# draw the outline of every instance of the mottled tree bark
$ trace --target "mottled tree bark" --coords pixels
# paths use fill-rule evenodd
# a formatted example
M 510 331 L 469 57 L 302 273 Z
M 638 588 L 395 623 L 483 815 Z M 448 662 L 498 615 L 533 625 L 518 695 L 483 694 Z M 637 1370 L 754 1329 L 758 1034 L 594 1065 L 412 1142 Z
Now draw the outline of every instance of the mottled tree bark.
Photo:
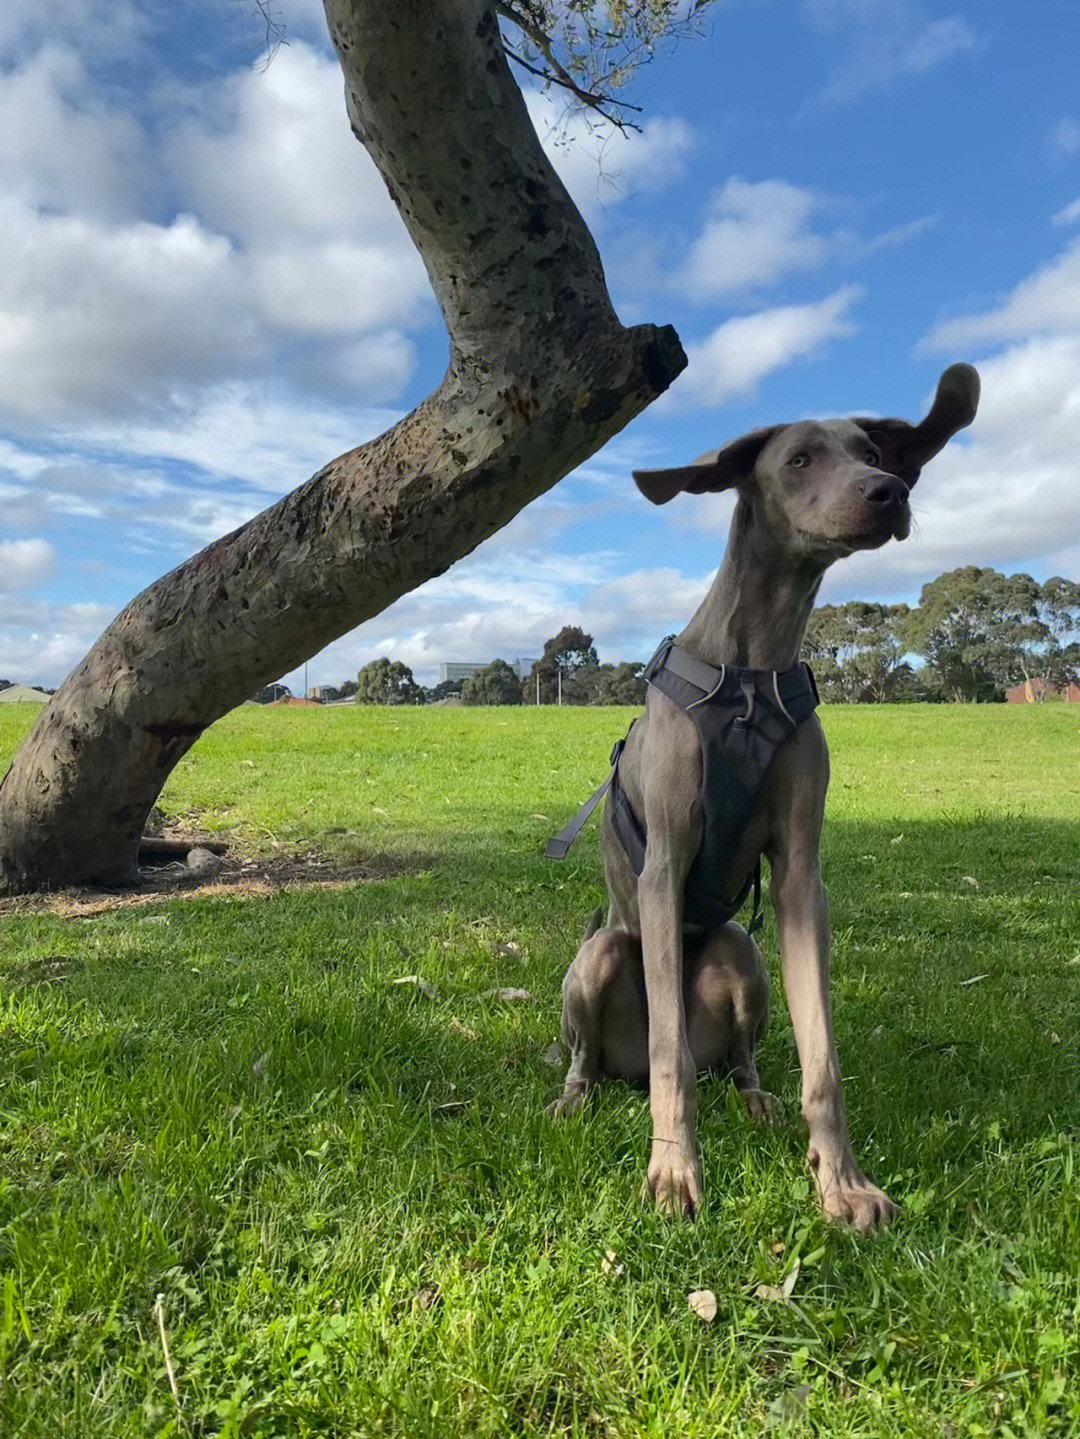
M 121 886 L 137 878 L 138 846 L 146 817 L 174 764 L 212 722 L 273 679 L 462 557 L 585 459 L 671 383 L 686 361 L 672 328 L 623 328 L 612 310 L 594 241 L 540 148 L 503 53 L 492 5 L 480 0 L 324 0 L 330 31 L 344 74 L 348 114 L 354 132 L 373 157 L 424 260 L 450 335 L 450 365 L 440 388 L 390 431 L 335 460 L 283 500 L 156 582 L 123 610 L 45 708 L 0 786 L 0 887 L 20 891 L 91 882 Z

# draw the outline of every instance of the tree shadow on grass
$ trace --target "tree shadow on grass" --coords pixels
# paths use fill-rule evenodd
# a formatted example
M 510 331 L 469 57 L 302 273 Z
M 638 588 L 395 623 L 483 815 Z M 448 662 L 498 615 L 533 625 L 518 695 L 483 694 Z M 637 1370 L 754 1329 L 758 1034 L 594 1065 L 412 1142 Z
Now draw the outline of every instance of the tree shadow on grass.
M 459 838 L 417 869 L 339 890 L 287 890 L 239 904 L 226 898 L 177 901 L 149 915 L 103 914 L 88 924 L 37 915 L 0 980 L 5 994 L 39 994 L 44 1024 L 37 1036 L 0 1032 L 0 1048 L 24 1077 L 64 1068 L 126 1072 L 182 1052 L 225 1091 L 257 1094 L 270 1079 L 301 1104 L 305 1093 L 343 1086 L 354 1098 L 417 1108 L 442 1125 L 502 1098 L 539 1107 L 557 1091 L 561 1073 L 542 1059 L 556 1032 L 560 978 L 575 949 L 585 918 L 601 897 L 597 846 L 585 841 L 570 861 L 554 865 L 525 844 L 496 843 L 478 834 Z M 985 813 L 936 821 L 828 824 L 823 859 L 832 909 L 834 1018 L 854 1127 L 879 1131 L 944 1114 L 1008 1121 L 1030 1135 L 1072 1123 L 1080 1102 L 1080 888 L 1074 879 L 1080 824 Z M 773 1024 L 759 1059 L 764 1081 L 798 1111 L 798 1065 L 782 998 L 771 918 L 761 938 L 773 979 Z M 488 989 L 526 989 L 535 999 L 507 1005 Z M 434 987 L 434 994 L 394 982 L 412 975 Z

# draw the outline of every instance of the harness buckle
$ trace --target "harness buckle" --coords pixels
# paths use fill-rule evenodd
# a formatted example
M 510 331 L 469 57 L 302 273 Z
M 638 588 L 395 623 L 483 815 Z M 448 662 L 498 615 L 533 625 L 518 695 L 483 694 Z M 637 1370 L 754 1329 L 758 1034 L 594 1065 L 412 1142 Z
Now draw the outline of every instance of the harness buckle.
M 756 686 L 753 679 L 744 677 L 739 680 L 741 690 L 747 702 L 747 707 L 745 713 L 735 718 L 733 724 L 739 726 L 749 725 L 752 721 L 755 706 Z

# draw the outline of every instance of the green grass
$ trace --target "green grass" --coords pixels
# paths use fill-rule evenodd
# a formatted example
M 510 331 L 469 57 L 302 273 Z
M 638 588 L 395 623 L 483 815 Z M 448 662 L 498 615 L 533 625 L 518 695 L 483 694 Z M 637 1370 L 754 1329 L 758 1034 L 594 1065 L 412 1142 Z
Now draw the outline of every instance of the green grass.
M 1080 1264 L 1080 710 L 1062 707 L 825 709 L 834 762 L 825 858 L 833 918 L 836 1025 L 855 1145 L 871 1175 L 907 1207 L 893 1231 L 862 1241 L 818 1217 L 803 1166 L 795 1050 L 778 987 L 759 1067 L 790 1119 L 768 1135 L 752 1130 L 720 1082 L 703 1084 L 700 1126 L 708 1201 L 696 1224 L 667 1223 L 638 1201 L 649 1132 L 645 1097 L 610 1085 L 581 1116 L 557 1128 L 542 1115 L 562 1076 L 541 1059 L 557 1028 L 559 980 L 601 890 L 595 835 L 589 831 L 561 866 L 542 860 L 542 843 L 600 778 L 631 711 L 238 711 L 213 729 L 176 771 L 161 803 L 260 847 L 313 847 L 348 858 L 382 852 L 406 860 L 390 878 L 338 891 L 184 900 L 77 921 L 32 913 L 0 919 L 0 1435 L 14 1436 L 640 1436 L 1080 1434 Z M 181 1405 L 171 1397 L 153 1305 L 161 1293 Z M 31 716 L 0 708 L 0 760 L 13 751 Z M 713 1289 L 720 1310 L 710 1326 L 688 1311 L 687 1292 Z M 780 1284 L 800 1261 L 790 1306 L 754 1297 L 757 1284 Z M 526 986 L 538 1001 L 510 1006 L 482 995 L 493 986 Z M 413 973 L 437 986 L 435 999 L 392 981 Z M 762 943 L 775 978 L 775 942 L 768 926 Z M 603 1272 L 609 1247 L 625 1272 Z

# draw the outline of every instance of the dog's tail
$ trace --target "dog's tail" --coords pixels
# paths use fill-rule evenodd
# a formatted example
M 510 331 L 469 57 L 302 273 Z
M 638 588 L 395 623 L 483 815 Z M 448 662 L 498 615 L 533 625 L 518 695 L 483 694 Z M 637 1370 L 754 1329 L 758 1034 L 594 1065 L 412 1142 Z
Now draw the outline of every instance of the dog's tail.
M 603 910 L 598 908 L 592 914 L 587 924 L 581 943 L 583 944 L 594 936 L 597 931 L 602 927 L 603 921 Z

